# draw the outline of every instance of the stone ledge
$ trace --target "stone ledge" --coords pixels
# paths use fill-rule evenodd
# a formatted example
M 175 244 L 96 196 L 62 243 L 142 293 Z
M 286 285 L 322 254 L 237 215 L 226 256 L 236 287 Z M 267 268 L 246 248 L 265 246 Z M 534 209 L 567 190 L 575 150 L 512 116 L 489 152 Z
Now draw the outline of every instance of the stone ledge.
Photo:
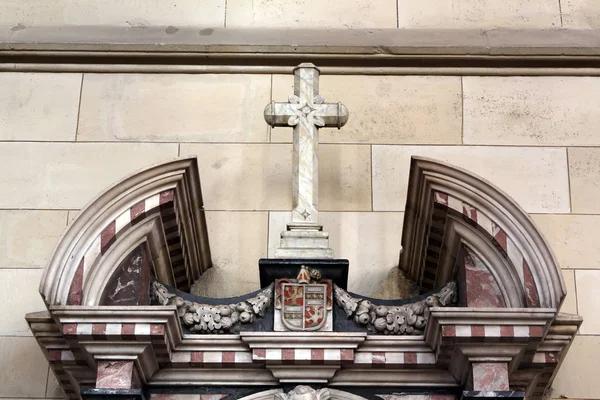
M 521 58 L 537 56 L 572 57 L 590 56 L 595 58 L 600 56 L 600 30 L 550 29 L 499 29 L 483 30 L 461 29 L 456 30 L 440 29 L 278 29 L 182 28 L 175 32 L 164 27 L 126 28 L 113 26 L 65 27 L 24 27 L 17 31 L 7 25 L 0 28 L 0 54 L 16 56 L 32 52 L 52 53 L 61 52 L 53 55 L 59 58 L 74 56 L 85 57 L 104 53 L 109 58 L 120 59 L 124 57 L 147 58 L 155 55 L 185 57 L 202 55 L 213 57 L 219 57 L 236 55 L 245 57 L 260 54 L 261 59 L 268 55 L 294 59 L 294 65 L 299 54 L 338 56 L 375 56 L 381 60 L 392 57 L 416 55 L 423 56 L 508 56 Z

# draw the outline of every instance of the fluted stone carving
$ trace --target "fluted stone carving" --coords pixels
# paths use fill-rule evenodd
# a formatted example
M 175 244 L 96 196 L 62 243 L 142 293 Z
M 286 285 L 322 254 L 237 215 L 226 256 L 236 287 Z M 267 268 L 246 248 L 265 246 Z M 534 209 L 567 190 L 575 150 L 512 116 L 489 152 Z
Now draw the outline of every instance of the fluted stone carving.
M 347 292 L 334 284 L 335 301 L 357 325 L 364 327 L 371 331 L 379 334 L 402 335 L 422 335 L 429 317 L 429 308 L 434 307 L 443 307 L 455 303 L 457 298 L 457 282 L 449 282 L 438 292 L 429 296 L 423 300 L 408 304 L 398 305 L 378 305 L 368 300 L 353 297 Z
M 240 331 L 241 325 L 253 323 L 257 317 L 263 317 L 266 309 L 271 305 L 273 294 L 273 283 L 254 297 L 247 299 L 236 304 L 230 304 L 216 305 L 202 304 L 184 299 L 169 291 L 164 285 L 157 281 L 153 281 L 151 294 L 153 298 L 153 302 L 160 305 L 176 305 L 182 325 L 188 327 L 191 332 L 204 333 L 235 333 Z

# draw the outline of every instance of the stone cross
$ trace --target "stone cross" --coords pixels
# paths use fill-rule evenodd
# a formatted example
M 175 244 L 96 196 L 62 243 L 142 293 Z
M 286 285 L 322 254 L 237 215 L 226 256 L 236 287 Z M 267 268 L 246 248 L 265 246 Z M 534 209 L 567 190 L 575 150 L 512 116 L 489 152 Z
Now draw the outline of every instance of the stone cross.
M 323 98 L 319 94 L 319 69 L 311 63 L 302 63 L 294 69 L 294 95 L 289 97 L 289 103 L 273 102 L 266 107 L 264 113 L 266 122 L 273 127 L 278 126 L 284 126 L 293 127 L 293 199 L 292 222 L 288 226 L 288 231 L 304 231 L 294 236 L 307 237 L 306 246 L 297 240 L 291 240 L 293 235 L 286 235 L 282 232 L 282 247 L 289 248 L 298 247 L 307 248 L 309 241 L 314 242 L 314 238 L 307 232 L 323 230 L 318 220 L 318 130 L 323 127 L 335 127 L 340 128 L 347 122 L 349 114 L 347 108 L 340 103 L 325 103 Z M 325 253 L 317 251 L 303 251 L 298 252 L 298 257 L 321 257 Z M 282 257 L 295 257 L 295 253 L 288 251 L 278 251 Z M 326 239 L 328 244 L 328 235 Z

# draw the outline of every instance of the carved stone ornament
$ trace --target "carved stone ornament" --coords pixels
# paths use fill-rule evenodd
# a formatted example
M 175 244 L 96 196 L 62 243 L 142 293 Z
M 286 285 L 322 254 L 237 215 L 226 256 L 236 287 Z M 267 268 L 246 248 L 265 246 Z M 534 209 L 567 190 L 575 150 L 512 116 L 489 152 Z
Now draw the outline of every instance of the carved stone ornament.
M 253 324 L 257 316 L 263 317 L 266 309 L 270 307 L 273 291 L 273 284 L 260 292 L 254 297 L 247 299 L 236 304 L 211 305 L 207 304 L 202 304 L 184 299 L 171 292 L 162 284 L 153 280 L 151 293 L 155 304 L 164 305 L 176 305 L 182 325 L 186 326 L 191 332 L 206 333 L 234 333 L 239 332 L 242 324 Z
M 425 299 L 414 303 L 399 305 L 377 305 L 368 300 L 353 297 L 347 292 L 334 284 L 335 301 L 357 325 L 365 327 L 370 331 L 380 334 L 399 335 L 422 335 L 428 320 L 431 307 L 443 307 L 455 303 L 457 298 L 457 282 L 449 282 L 440 291 L 429 296 Z
M 331 396 L 329 389 L 325 388 L 320 389 L 316 390 L 308 386 L 302 385 L 298 385 L 294 389 L 287 393 L 275 393 L 275 400 L 329 400 Z

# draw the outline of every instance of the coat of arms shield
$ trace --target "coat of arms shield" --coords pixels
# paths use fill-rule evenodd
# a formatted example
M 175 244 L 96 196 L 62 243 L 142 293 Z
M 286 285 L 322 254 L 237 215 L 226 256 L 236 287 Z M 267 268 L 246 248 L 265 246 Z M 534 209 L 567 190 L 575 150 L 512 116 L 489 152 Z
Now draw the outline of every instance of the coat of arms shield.
M 327 331 L 332 330 L 332 283 L 328 280 L 318 280 L 317 282 L 309 277 L 308 269 L 304 269 L 299 274 L 297 279 L 281 279 L 277 281 L 275 299 L 275 330 L 280 331 Z

